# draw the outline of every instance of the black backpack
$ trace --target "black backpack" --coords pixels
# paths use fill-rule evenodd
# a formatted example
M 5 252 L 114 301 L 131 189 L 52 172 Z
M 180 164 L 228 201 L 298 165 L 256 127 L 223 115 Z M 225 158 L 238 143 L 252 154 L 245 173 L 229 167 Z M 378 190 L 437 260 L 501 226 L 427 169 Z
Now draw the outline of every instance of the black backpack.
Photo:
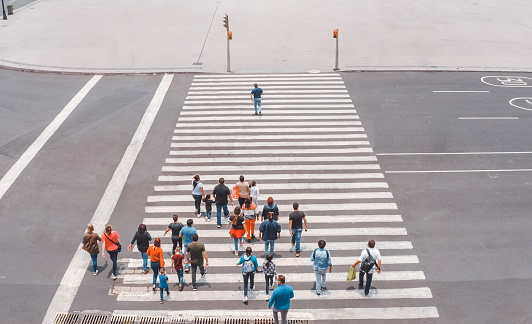
M 377 265 L 377 260 L 372 257 L 369 251 L 369 249 L 366 249 L 368 256 L 362 263 L 360 267 L 360 270 L 366 273 L 368 273 L 375 265 L 380 271 L 380 269 Z

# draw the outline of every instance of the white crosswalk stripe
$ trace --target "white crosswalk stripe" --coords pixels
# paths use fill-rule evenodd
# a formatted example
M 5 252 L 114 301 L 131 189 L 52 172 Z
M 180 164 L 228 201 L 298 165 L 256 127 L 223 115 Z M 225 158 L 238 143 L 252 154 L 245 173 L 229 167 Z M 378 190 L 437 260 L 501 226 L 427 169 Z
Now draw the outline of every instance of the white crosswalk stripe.
M 198 273 L 199 291 L 190 292 L 191 274 L 185 274 L 185 291 L 175 293 L 177 276 L 169 272 L 171 294 L 167 302 L 186 300 L 192 306 L 178 314 L 194 314 L 200 310 L 205 314 L 220 314 L 229 310 L 242 311 L 235 302 L 243 299 L 241 267 L 236 265 L 239 259 L 234 253 L 234 242 L 229 236 L 228 219 L 222 216 L 222 228 L 216 227 L 216 208 L 213 204 L 212 221 L 196 217 L 191 192 L 192 175 L 200 173 L 205 193 L 211 193 L 222 176 L 230 189 L 242 174 L 248 181 L 255 180 L 261 192 L 258 208 L 260 212 L 267 197 L 274 197 L 280 211 L 281 237 L 275 244 L 275 261 L 279 275 L 283 273 L 296 292 L 290 314 L 299 311 L 309 317 L 334 324 L 336 320 L 375 319 L 422 319 L 439 317 L 437 308 L 432 305 L 432 290 L 426 286 L 425 276 L 398 209 L 361 121 L 340 75 L 336 73 L 300 74 L 200 75 L 194 77 L 173 134 L 168 155 L 151 193 L 147 195 L 143 222 L 153 238 L 161 238 L 167 271 L 170 265 L 169 253 L 172 248 L 170 233 L 164 234 L 175 212 L 184 224 L 189 217 L 194 220 L 200 239 L 209 255 L 209 271 L 203 279 Z M 142 273 L 142 260 L 135 245 L 129 259 L 122 259 L 118 262 L 125 267 L 110 292 L 116 295 L 119 302 L 157 302 L 160 294 L 151 291 L 152 275 Z M 374 274 L 369 296 L 365 296 L 363 289 L 345 289 L 357 286 L 358 280 L 346 284 L 346 272 L 359 256 L 370 238 L 377 239 L 376 247 L 382 252 L 383 272 Z M 316 279 L 309 259 L 321 238 L 326 240 L 334 271 L 326 275 L 331 287 L 318 297 L 312 287 Z M 308 230 L 302 233 L 301 256 L 296 259 L 288 230 L 288 216 L 295 200 L 307 216 Z M 249 311 L 264 315 L 264 276 L 258 273 L 255 277 L 257 291 L 249 292 Z M 256 81 L 264 90 L 262 116 L 255 116 L 249 88 Z M 251 246 L 261 265 L 264 260 L 264 242 L 254 239 L 250 244 L 245 240 L 238 248 L 241 253 Z M 371 308 L 355 307 L 349 300 L 375 299 Z M 200 304 L 211 301 L 221 302 L 221 309 L 206 309 Z M 320 309 L 304 309 L 306 302 L 320 300 Z M 260 220 L 254 225 L 257 237 Z M 402 300 L 409 300 L 407 308 Z

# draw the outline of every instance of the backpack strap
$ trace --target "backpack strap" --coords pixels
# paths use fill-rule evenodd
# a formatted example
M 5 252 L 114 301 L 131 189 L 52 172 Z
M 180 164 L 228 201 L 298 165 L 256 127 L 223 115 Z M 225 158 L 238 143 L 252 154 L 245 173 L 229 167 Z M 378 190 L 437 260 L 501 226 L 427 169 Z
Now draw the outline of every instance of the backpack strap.
M 380 271 L 380 267 L 376 264 L 378 264 L 377 260 L 375 260 L 376 262 L 375 263 L 375 267 L 377 267 Z M 371 255 L 368 248 L 366 250 L 368 254 L 368 257 L 371 256 Z

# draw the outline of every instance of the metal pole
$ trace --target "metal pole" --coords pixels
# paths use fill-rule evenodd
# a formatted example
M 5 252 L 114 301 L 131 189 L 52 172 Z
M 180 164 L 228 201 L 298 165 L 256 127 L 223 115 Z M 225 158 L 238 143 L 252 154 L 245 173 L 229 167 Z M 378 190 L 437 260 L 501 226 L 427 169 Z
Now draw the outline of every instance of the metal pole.
M 229 35 L 227 35 L 227 72 L 231 72 L 230 65 L 230 44 Z
M 8 19 L 7 16 L 4 4 L 4 0 L 2 0 L 2 4 L 3 16 L 3 20 L 7 20 Z
M 332 70 L 337 71 L 339 70 L 338 64 L 340 63 L 338 63 L 339 59 L 339 53 L 338 40 L 338 36 L 336 39 L 336 51 L 335 68 Z

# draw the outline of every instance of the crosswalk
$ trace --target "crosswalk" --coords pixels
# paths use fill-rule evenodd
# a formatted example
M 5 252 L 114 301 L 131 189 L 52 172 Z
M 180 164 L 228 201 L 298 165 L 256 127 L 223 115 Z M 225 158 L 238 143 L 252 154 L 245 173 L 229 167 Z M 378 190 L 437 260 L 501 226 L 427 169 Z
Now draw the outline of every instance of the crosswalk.
M 350 97 L 339 73 L 313 74 L 196 75 L 193 80 L 173 134 L 168 156 L 151 194 L 146 197 L 145 216 L 143 220 L 152 236 L 161 238 L 164 252 L 171 251 L 170 237 L 163 235 L 173 213 L 178 213 L 182 222 L 192 218 L 209 255 L 209 271 L 205 278 L 198 277 L 199 290 L 194 293 L 189 285 L 181 293 L 175 288 L 176 277 L 170 273 L 171 294 L 167 303 L 179 302 L 188 311 L 201 310 L 202 314 L 216 314 L 217 308 L 264 312 L 265 306 L 264 276 L 256 275 L 256 291 L 250 292 L 249 305 L 243 306 L 242 277 L 234 251 L 234 245 L 226 227 L 217 228 L 216 223 L 195 217 L 190 183 L 193 174 L 200 174 L 207 193 L 211 193 L 219 178 L 224 177 L 230 188 L 242 174 L 247 181 L 256 180 L 261 193 L 259 204 L 262 209 L 267 197 L 274 197 L 281 213 L 279 222 L 284 228 L 275 246 L 278 274 L 284 274 L 296 293 L 291 309 L 309 314 L 315 319 L 332 323 L 347 323 L 354 319 L 423 319 L 439 317 L 437 308 L 432 305 L 432 294 L 412 245 L 397 206 Z M 141 274 L 142 261 L 138 253 L 131 253 L 131 257 L 120 260 L 125 267 L 110 293 L 117 296 L 118 301 L 144 303 L 157 301 L 160 295 L 151 291 L 151 274 Z M 382 255 L 383 272 L 375 274 L 369 297 L 356 288 L 359 281 L 345 282 L 347 271 L 370 239 L 375 239 Z M 315 278 L 309 258 L 319 239 L 325 239 L 333 261 L 333 272 L 327 275 L 327 291 L 318 297 L 313 289 Z M 302 234 L 301 257 L 296 258 L 288 230 L 288 216 L 295 200 L 307 216 L 309 231 Z M 264 89 L 263 116 L 255 116 L 249 94 L 251 85 L 256 82 Z M 261 260 L 264 253 L 264 243 L 256 241 L 238 247 L 241 252 L 249 245 Z M 190 274 L 185 274 L 185 283 L 191 284 Z M 170 263 L 170 254 L 166 253 L 166 262 Z M 215 305 L 206 309 L 205 302 Z

